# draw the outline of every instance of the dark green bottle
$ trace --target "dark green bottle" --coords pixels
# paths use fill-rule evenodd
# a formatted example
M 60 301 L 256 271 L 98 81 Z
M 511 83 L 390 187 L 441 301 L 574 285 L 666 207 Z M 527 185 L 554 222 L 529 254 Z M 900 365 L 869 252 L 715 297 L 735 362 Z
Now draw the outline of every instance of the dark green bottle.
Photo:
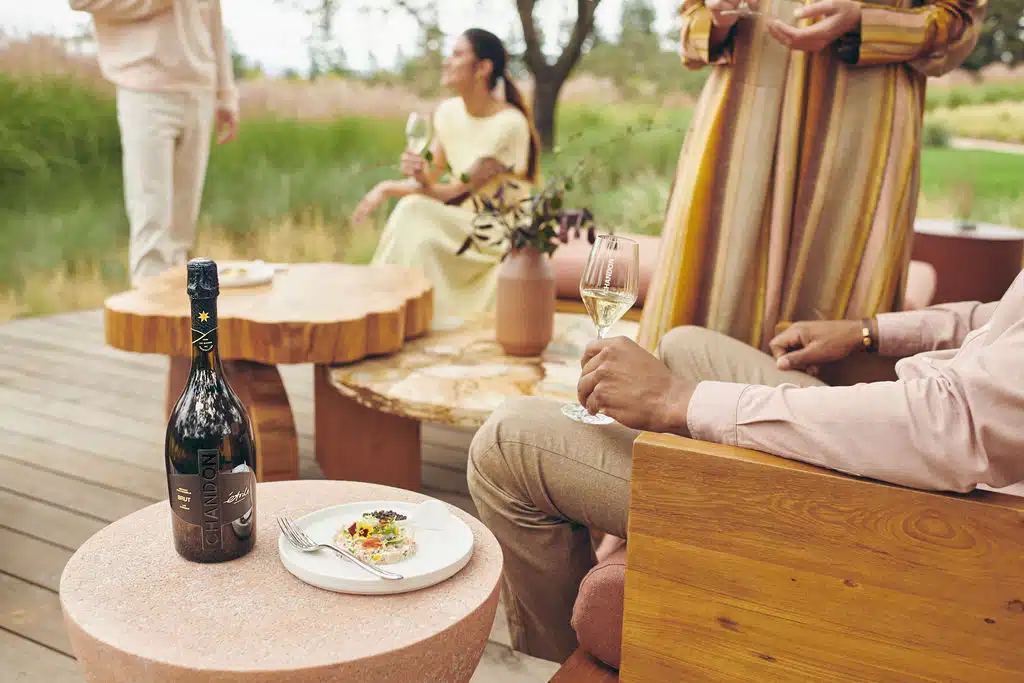
M 192 368 L 183 390 L 170 416 L 165 439 L 165 458 L 174 542 L 177 552 L 187 560 L 207 563 L 227 561 L 245 555 L 253 548 L 256 538 L 256 447 L 249 417 L 242 403 L 230 387 L 223 371 L 218 351 L 217 302 L 219 283 L 216 263 L 209 259 L 198 258 L 189 260 L 187 292 L 191 302 Z

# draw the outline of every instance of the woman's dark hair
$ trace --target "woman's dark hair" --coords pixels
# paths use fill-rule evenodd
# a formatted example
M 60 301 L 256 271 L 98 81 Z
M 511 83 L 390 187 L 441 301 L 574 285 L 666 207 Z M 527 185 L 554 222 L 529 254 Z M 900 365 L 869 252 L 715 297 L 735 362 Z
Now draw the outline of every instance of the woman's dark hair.
M 521 94 L 508 73 L 508 56 L 503 42 L 494 34 L 486 30 L 478 28 L 472 28 L 465 31 L 463 35 L 469 42 L 477 59 L 492 61 L 492 70 L 489 85 L 491 89 L 495 88 L 500 80 L 504 80 L 504 85 L 506 101 L 521 112 L 527 118 L 530 134 L 530 150 L 527 169 L 527 177 L 532 181 L 536 181 L 540 147 L 539 139 L 533 124 L 532 119 Z

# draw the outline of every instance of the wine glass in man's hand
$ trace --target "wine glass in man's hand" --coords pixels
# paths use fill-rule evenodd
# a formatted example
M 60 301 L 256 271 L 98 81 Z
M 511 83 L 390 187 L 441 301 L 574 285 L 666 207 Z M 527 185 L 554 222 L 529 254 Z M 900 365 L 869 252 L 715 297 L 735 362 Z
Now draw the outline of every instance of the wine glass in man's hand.
M 597 339 L 603 339 L 606 331 L 620 319 L 634 304 L 638 296 L 639 260 L 639 250 L 637 241 L 612 235 L 601 235 L 595 242 L 580 280 L 580 293 L 585 306 L 597 329 Z M 569 403 L 562 406 L 562 413 L 574 420 L 588 424 L 609 424 L 615 420 L 603 414 L 592 415 L 580 403 Z

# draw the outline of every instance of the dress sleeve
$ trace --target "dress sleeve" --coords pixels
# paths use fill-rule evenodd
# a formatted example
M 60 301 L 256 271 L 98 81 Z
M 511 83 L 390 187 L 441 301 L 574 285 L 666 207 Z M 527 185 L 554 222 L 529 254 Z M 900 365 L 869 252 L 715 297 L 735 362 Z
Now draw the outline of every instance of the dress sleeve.
M 495 149 L 488 154 L 507 166 L 511 166 L 516 173 L 522 174 L 526 172 L 528 166 L 531 143 L 529 123 L 523 115 L 514 116 L 509 115 L 501 133 L 498 137 Z M 488 156 L 487 153 L 480 156 Z
M 722 45 L 711 46 L 712 22 L 711 13 L 704 4 L 704 0 L 685 0 L 680 12 L 681 26 L 681 55 L 683 63 L 687 68 L 696 69 L 710 65 L 722 65 L 731 63 L 734 31 L 730 31 Z
M 958 67 L 975 47 L 987 7 L 987 0 L 928 0 L 927 4 L 918 7 L 903 9 L 881 6 L 871 3 L 861 3 L 861 25 L 859 30 L 843 36 L 837 41 L 840 57 L 846 62 L 860 66 L 906 63 L 926 76 L 940 76 Z

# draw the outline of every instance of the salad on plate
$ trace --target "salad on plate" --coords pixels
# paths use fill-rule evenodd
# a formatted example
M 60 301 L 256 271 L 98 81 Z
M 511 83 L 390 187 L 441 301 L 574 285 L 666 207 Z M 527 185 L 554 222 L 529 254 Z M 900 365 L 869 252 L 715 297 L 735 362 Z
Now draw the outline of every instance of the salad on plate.
M 333 539 L 335 543 L 365 562 L 376 564 L 392 564 L 411 557 L 416 553 L 417 545 L 406 516 L 391 510 L 379 510 L 365 513 L 357 520 L 349 525 L 338 530 Z

